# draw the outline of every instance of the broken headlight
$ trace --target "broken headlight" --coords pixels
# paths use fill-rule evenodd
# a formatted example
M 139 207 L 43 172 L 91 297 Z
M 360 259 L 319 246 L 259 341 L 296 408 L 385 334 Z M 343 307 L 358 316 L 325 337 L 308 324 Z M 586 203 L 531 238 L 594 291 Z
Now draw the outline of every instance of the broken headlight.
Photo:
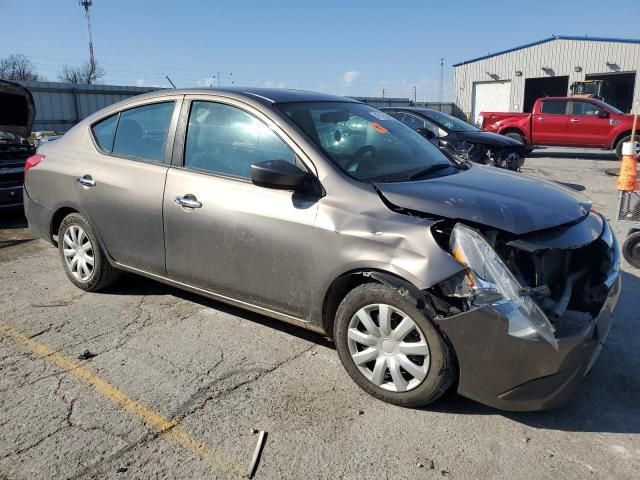
M 554 335 L 554 329 L 544 313 L 531 297 L 523 294 L 523 288 L 491 246 L 478 232 L 458 222 L 453 229 L 450 239 L 450 247 L 454 257 L 466 267 L 465 281 L 468 283 L 471 303 L 476 306 L 491 305 L 502 313 L 508 320 L 508 334 L 517 337 L 529 339 L 542 338 L 557 349 L 557 342 Z

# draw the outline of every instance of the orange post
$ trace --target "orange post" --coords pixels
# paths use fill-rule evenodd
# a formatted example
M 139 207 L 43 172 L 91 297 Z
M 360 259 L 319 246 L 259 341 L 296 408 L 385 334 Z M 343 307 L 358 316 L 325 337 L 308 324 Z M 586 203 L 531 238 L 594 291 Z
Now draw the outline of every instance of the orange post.
M 638 190 L 637 171 L 637 152 L 635 138 L 637 119 L 637 113 L 634 118 L 630 142 L 624 142 L 622 150 L 622 161 L 617 183 L 617 189 L 620 191 L 633 191 Z

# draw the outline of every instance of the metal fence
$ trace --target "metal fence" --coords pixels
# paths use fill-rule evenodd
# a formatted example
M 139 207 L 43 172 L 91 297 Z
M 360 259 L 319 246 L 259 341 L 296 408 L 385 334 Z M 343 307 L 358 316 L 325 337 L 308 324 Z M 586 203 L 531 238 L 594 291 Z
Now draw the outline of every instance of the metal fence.
M 82 85 L 52 82 L 20 81 L 18 83 L 26 87 L 33 94 L 36 110 L 36 116 L 33 128 L 34 131 L 54 131 L 60 133 L 65 132 L 82 119 L 107 106 L 132 96 L 157 90 L 157 88 L 126 86 L 100 85 Z
M 426 108 L 443 112 L 457 117 L 466 121 L 467 119 L 464 113 L 454 103 L 448 102 L 413 102 L 410 98 L 394 97 L 349 97 L 377 108 L 394 107 L 415 107 Z
M 65 132 L 81 120 L 104 107 L 133 96 L 157 90 L 157 88 L 147 87 L 103 85 L 81 85 L 53 82 L 19 81 L 19 83 L 29 89 L 33 95 L 36 109 L 36 115 L 33 131 L 52 131 L 60 133 Z M 350 97 L 378 108 L 389 107 L 423 107 L 441 111 L 465 119 L 463 112 L 454 103 L 425 102 L 414 102 L 408 98 L 396 97 Z

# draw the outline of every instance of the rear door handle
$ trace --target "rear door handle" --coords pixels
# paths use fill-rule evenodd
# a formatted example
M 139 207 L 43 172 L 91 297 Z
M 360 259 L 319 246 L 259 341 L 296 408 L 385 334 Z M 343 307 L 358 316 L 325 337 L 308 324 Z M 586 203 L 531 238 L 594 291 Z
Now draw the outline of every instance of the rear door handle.
M 80 184 L 87 187 L 92 187 L 96 185 L 96 182 L 92 178 L 90 175 L 83 175 L 85 176 L 75 178 L 77 179 L 75 180 Z
M 580 121 L 579 119 L 573 118 L 569 120 L 571 121 L 569 122 L 574 123 L 579 123 Z
M 544 117 L 543 116 L 539 116 L 541 117 L 538 117 L 539 122 L 540 121 L 544 121 Z
M 174 200 L 175 204 L 187 208 L 191 208 L 193 209 L 202 207 L 202 203 L 196 199 L 198 198 L 191 194 L 187 194 L 182 196 L 176 196 Z

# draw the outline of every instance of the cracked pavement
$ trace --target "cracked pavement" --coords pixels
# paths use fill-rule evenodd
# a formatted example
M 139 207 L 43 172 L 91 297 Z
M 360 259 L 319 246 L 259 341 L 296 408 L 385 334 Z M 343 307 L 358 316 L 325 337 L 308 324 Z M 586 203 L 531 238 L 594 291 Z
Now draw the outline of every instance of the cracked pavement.
M 565 408 L 547 412 L 506 414 L 451 394 L 427 409 L 409 410 L 380 403 L 359 390 L 343 370 L 331 342 L 315 334 L 134 276 L 127 276 L 104 294 L 82 293 L 66 279 L 56 250 L 24 231 L 20 215 L 0 217 L 0 323 L 25 334 L 33 344 L 44 345 L 51 351 L 39 354 L 0 330 L 0 479 L 238 478 L 250 460 L 257 439 L 251 428 L 270 432 L 255 478 L 439 478 L 462 479 L 493 478 L 632 479 L 640 469 L 640 354 L 638 298 L 640 294 L 640 272 L 623 263 L 623 291 L 610 337 L 599 361 L 576 395 Z M 584 188 L 599 210 L 613 219 L 616 206 L 615 177 L 606 176 L 603 170 L 619 166 L 609 154 L 596 151 L 581 152 L 560 149 L 535 151 L 524 171 Z M 163 431 L 125 409 L 79 373 L 86 371 L 172 424 Z M 66 369 L 52 359 L 58 355 L 70 360 Z M 97 356 L 84 361 L 77 358 L 87 350 Z M 209 462 L 204 447 L 221 461 Z M 619 241 L 624 241 L 623 231 L 615 227 Z M 223 461 L 234 468 L 219 468 Z

